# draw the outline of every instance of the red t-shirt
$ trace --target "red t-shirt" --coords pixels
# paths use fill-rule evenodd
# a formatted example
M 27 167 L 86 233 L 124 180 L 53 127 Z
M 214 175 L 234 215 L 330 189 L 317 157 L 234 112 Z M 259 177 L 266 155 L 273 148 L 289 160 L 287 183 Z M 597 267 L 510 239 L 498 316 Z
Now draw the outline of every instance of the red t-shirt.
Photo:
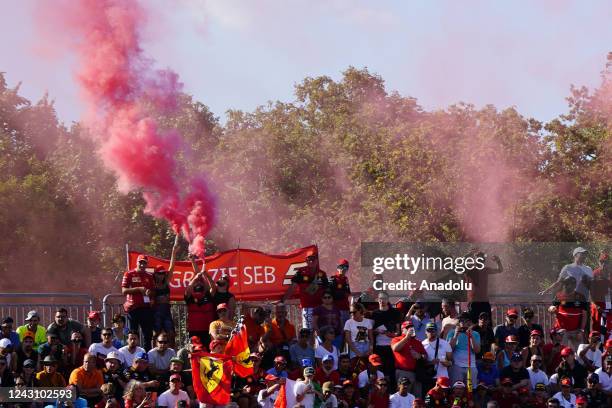
M 314 379 L 321 385 L 326 382 L 330 381 L 334 383 L 334 385 L 340 385 L 340 377 L 339 373 L 335 370 L 331 371 L 328 376 L 322 368 L 323 367 L 318 367 L 315 371 Z
M 382 394 L 375 391 L 370 392 L 370 401 L 374 408 L 389 408 L 390 400 L 389 394 L 387 393 Z
M 409 339 L 409 340 L 400 351 L 392 351 L 395 359 L 395 368 L 408 371 L 414 371 L 416 367 L 416 362 L 415 358 L 411 355 L 411 350 L 413 350 L 420 354 L 426 354 L 424 347 L 421 342 L 413 337 Z M 403 335 L 395 337 L 391 340 L 391 346 L 401 341 L 404 337 Z
M 328 282 L 326 273 L 319 269 L 313 272 L 309 267 L 303 267 L 298 269 L 295 275 L 292 279 L 292 282 L 297 284 L 299 289 L 299 294 L 300 304 L 302 308 L 313 308 L 322 304 L 322 295 L 328 286 Z
M 349 300 L 350 290 L 348 278 L 346 275 L 342 275 L 336 274 L 330 278 L 330 288 L 332 291 L 334 298 L 334 303 L 337 309 L 340 310 L 348 311 L 350 307 Z
M 562 360 L 560 352 L 563 346 L 559 347 L 556 353 L 553 354 L 554 343 L 548 343 L 543 346 L 543 355 L 547 356 L 551 355 L 552 356 L 551 360 L 549 364 L 545 369 L 545 370 L 548 375 L 552 375 L 556 370 Z
M 214 321 L 216 316 L 216 308 L 208 291 L 202 291 L 200 292 L 192 291 L 191 296 L 185 296 L 185 300 L 187 305 L 187 330 L 191 332 L 209 332 L 210 324 Z
M 605 299 L 607 295 L 610 288 L 611 283 L 608 277 L 602 275 L 602 268 L 598 266 L 593 272 L 593 279 L 590 290 L 591 298 L 599 307 L 605 308 Z
M 123 288 L 145 287 L 147 289 L 154 289 L 154 281 L 152 275 L 147 272 L 142 272 L 138 270 L 131 270 L 124 273 L 121 286 Z M 133 294 L 127 294 L 124 306 L 125 311 L 128 312 L 134 309 L 146 307 L 151 307 L 151 298 L 146 303 L 143 293 L 135 293 Z

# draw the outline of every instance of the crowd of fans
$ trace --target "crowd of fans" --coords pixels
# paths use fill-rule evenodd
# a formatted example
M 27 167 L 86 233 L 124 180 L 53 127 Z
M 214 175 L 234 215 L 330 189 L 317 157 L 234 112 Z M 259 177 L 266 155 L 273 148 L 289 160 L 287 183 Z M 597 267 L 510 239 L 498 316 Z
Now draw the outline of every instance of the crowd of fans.
M 319 269 L 316 254 L 308 254 L 306 267 L 299 269 L 285 297 L 271 308 L 256 307 L 243 315 L 255 374 L 246 378 L 232 378 L 232 404 L 242 408 L 272 408 L 286 379 L 295 380 L 296 408 L 345 408 L 476 407 L 499 408 L 612 407 L 612 335 L 606 315 L 609 311 L 610 269 L 607 254 L 602 254 L 595 272 L 583 264 L 585 250 L 576 248 L 573 263 L 563 269 L 555 286 L 559 287 L 549 310 L 555 317 L 555 326 L 546 334 L 530 308 L 508 309 L 503 323 L 493 327 L 488 305 L 478 304 L 479 312 L 448 300 L 438 304 L 408 298 L 392 305 L 387 292 L 374 292 L 375 298 L 352 297 L 347 278 L 348 260 L 339 260 L 336 273 L 330 277 Z M 124 315 L 114 315 L 112 327 L 100 327 L 100 313 L 91 312 L 85 324 L 72 320 L 64 308 L 56 310 L 54 322 L 44 328 L 36 311 L 29 311 L 24 325 L 15 328 L 11 317 L 4 317 L 0 334 L 0 386 L 71 387 L 80 396 L 74 406 L 117 407 L 198 406 L 192 384 L 190 358 L 192 338 L 215 352 L 222 352 L 236 322 L 236 303 L 226 276 L 214 282 L 203 267 L 185 290 L 189 342 L 179 349 L 175 343 L 174 326 L 167 306 L 167 271 L 158 268 L 152 276 L 146 272 L 148 258 L 141 256 L 138 268 L 125 273 L 122 285 L 129 330 Z M 302 312 L 301 327 L 296 327 L 288 318 L 286 300 L 297 292 Z M 590 298 L 593 284 L 608 286 L 605 300 Z

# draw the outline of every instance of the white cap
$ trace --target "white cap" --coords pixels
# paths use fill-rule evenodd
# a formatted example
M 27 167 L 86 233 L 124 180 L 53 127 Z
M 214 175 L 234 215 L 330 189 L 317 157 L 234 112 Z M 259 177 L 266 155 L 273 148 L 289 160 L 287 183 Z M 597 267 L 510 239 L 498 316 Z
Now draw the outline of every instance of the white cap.
M 573 254 L 574 258 L 577 254 L 581 253 L 585 253 L 588 252 L 587 250 L 581 247 L 578 247 L 573 250 Z
M 12 345 L 11 341 L 7 338 L 2 338 L 4 339 L 0 339 L 0 348 L 6 348 Z

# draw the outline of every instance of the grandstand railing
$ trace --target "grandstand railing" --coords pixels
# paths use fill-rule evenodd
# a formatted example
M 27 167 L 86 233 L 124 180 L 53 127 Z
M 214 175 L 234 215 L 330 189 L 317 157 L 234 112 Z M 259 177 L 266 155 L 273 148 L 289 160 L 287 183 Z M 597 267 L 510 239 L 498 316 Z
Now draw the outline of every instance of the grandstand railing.
M 15 321 L 15 327 L 24 324 L 24 319 L 30 309 L 37 310 L 41 318 L 41 324 L 46 326 L 53 322 L 55 310 L 59 307 L 64 307 L 68 310 L 70 318 L 80 321 L 85 322 L 89 311 L 94 308 L 94 300 L 89 294 L 55 293 L 0 293 L 0 317 L 12 316 Z M 492 313 L 492 322 L 493 326 L 504 323 L 506 311 L 510 308 L 519 309 L 519 313 L 525 307 L 532 307 L 535 315 L 533 321 L 543 326 L 546 335 L 554 323 L 554 315 L 548 312 L 549 302 L 543 301 L 541 296 L 524 294 L 491 295 Z M 112 316 L 117 313 L 124 314 L 123 306 L 124 296 L 120 294 L 106 294 L 101 301 L 102 322 L 105 328 L 112 325 Z M 187 316 L 187 308 L 183 302 L 171 302 L 171 308 L 177 334 L 177 344 L 184 344 L 187 338 L 186 320 Z M 258 302 L 237 302 L 237 314 L 248 314 L 252 308 L 261 306 L 270 311 L 273 306 L 272 301 L 260 301 Z M 287 304 L 288 318 L 297 328 L 301 327 L 301 309 L 296 301 L 291 301 Z M 13 302 L 5 302 L 8 298 Z

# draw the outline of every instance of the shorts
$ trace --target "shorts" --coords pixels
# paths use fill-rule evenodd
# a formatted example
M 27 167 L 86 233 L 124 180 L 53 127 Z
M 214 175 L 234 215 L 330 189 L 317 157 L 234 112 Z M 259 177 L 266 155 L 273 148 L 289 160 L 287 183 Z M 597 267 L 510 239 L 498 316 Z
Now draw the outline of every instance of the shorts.
M 365 358 L 366 357 L 369 350 L 369 342 L 353 342 L 354 346 L 360 354 L 365 354 Z M 353 351 L 349 349 L 349 357 L 352 358 L 357 357 L 357 356 Z
M 175 332 L 174 325 L 171 312 L 171 308 L 169 303 L 155 304 L 152 309 L 153 313 L 153 327 L 154 331 L 158 333 L 164 330 L 166 333 Z

